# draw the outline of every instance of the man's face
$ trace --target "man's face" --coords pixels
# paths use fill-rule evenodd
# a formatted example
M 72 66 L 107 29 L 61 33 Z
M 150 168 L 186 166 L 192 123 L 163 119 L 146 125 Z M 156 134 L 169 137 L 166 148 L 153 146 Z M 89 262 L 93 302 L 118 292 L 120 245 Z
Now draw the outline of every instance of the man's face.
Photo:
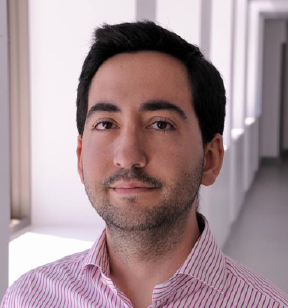
M 140 52 L 119 54 L 109 59 L 100 66 L 91 83 L 88 98 L 88 111 L 83 136 L 78 138 L 78 168 L 81 179 L 92 204 L 108 225 L 128 230 L 154 228 L 164 223 L 171 223 L 180 216 L 190 213 L 202 179 L 203 161 L 203 148 L 200 129 L 192 105 L 192 96 L 185 66 L 180 61 L 166 54 L 154 52 Z

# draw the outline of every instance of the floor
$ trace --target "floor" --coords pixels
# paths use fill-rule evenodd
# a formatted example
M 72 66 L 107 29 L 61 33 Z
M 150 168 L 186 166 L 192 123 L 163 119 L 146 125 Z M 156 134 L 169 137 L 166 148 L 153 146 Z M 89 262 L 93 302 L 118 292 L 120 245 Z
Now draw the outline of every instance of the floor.
M 240 213 L 237 222 L 233 225 L 231 234 L 224 248 L 225 253 L 248 267 L 261 274 L 273 282 L 284 291 L 288 294 L 288 159 L 277 160 L 267 160 L 263 161 L 256 175 L 254 183 L 248 193 Z
M 284 292 L 288 293 L 288 159 L 281 161 L 264 161 L 256 175 L 254 183 L 248 193 L 244 204 L 237 221 L 232 227 L 232 232 L 224 248 L 224 252 L 255 271 L 263 275 L 280 287 Z M 52 261 L 77 251 L 88 249 L 101 232 L 100 227 L 99 230 L 85 228 L 69 230 L 66 228 L 62 230 L 57 229 L 49 230 L 37 228 L 30 231 L 10 242 L 9 285 L 22 274 L 32 268 Z M 35 251 L 35 245 L 39 248 Z

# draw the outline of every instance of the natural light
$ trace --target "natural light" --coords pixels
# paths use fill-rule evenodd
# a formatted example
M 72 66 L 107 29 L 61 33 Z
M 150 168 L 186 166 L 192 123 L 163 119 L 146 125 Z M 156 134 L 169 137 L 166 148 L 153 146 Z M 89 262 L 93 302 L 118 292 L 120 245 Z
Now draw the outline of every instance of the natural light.
M 82 251 L 88 249 L 92 246 L 93 242 L 67 238 L 31 232 L 26 232 L 26 233 L 11 241 L 9 247 L 9 286 L 24 273 L 34 268 L 50 262 L 52 262 L 67 255 Z

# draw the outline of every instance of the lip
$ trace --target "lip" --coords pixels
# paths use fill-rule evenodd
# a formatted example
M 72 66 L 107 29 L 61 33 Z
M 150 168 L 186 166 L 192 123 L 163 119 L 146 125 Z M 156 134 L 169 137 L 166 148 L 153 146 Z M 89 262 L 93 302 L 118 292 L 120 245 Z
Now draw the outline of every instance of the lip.
M 156 187 L 139 181 L 118 181 L 118 182 L 111 186 L 110 187 L 114 192 L 124 194 L 139 193 L 150 192 L 156 189 Z

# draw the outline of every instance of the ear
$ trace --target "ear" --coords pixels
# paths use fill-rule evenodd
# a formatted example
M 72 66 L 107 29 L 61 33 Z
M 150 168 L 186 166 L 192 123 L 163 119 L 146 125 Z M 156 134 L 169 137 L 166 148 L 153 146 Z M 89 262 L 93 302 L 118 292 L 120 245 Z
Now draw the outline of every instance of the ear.
M 78 161 L 78 171 L 82 184 L 84 183 L 83 176 L 83 172 L 82 155 L 82 137 L 80 134 L 77 139 L 77 148 L 76 152 Z
M 221 169 L 224 155 L 223 139 L 221 135 L 220 134 L 216 134 L 212 140 L 205 146 L 204 153 L 204 167 L 202 179 L 201 185 L 202 184 L 206 186 L 212 185 L 215 181 Z

